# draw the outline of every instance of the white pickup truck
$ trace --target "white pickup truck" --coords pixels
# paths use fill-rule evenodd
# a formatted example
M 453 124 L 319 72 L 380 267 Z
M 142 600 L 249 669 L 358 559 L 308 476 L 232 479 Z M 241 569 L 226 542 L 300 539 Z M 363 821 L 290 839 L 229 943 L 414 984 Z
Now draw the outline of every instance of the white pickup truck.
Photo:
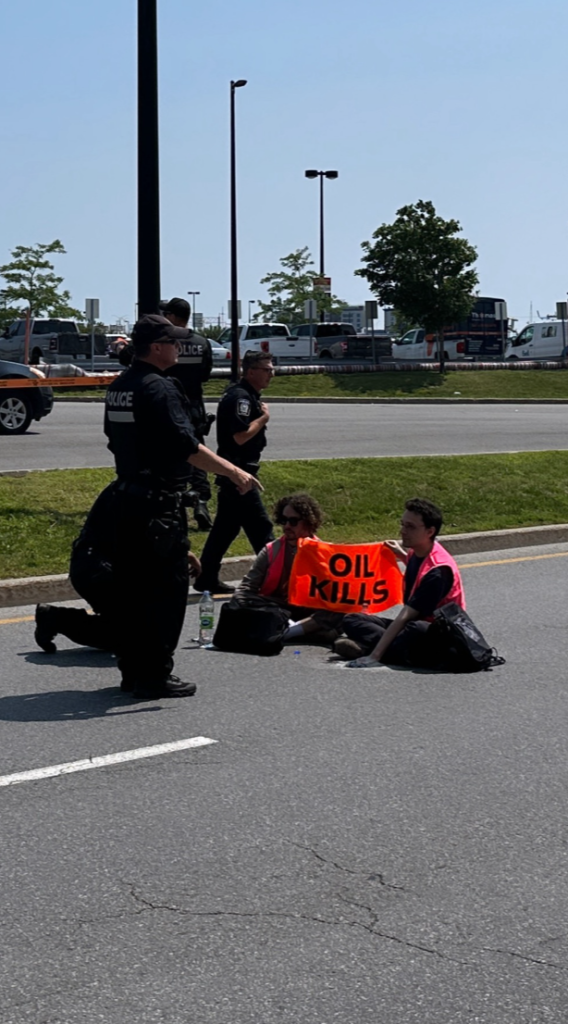
M 282 359 L 291 360 L 305 360 L 314 356 L 314 340 L 309 337 L 299 337 L 291 334 L 287 325 L 275 323 L 252 323 L 239 326 L 239 348 L 241 360 L 247 351 L 259 351 L 272 353 L 275 363 Z M 230 350 L 232 342 L 232 331 L 229 326 L 219 335 L 218 342 Z

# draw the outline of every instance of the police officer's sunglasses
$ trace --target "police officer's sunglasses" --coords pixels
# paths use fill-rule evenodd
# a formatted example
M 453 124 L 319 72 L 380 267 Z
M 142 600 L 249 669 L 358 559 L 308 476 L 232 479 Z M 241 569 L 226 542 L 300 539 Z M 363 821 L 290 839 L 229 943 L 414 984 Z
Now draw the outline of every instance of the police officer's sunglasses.
M 295 528 L 301 521 L 301 517 L 295 516 L 280 516 L 278 523 L 283 526 L 287 524 Z

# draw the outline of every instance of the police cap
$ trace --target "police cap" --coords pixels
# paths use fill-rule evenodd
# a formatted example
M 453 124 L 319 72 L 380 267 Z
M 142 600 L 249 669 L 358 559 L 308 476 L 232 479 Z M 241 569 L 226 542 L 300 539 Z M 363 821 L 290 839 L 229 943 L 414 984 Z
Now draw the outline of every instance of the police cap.
M 160 302 L 158 307 L 165 313 L 171 313 L 186 321 L 189 319 L 190 313 L 190 306 L 187 300 L 178 297 L 174 297 L 169 300 Z
M 131 339 L 135 349 L 144 348 L 155 342 L 173 343 L 186 341 L 190 333 L 186 328 L 175 327 L 171 322 L 161 315 L 149 314 L 142 317 L 134 326 Z

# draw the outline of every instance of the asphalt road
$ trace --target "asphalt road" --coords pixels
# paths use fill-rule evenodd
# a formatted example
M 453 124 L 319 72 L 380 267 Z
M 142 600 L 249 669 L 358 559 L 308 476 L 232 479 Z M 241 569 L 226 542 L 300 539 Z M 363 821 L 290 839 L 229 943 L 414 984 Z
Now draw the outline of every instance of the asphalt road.
M 190 608 L 176 668 L 199 683 L 192 699 L 143 705 L 120 696 L 111 656 L 65 645 L 50 657 L 35 649 L 27 609 L 10 609 L 11 622 L 0 622 L 0 775 L 199 736 L 217 741 L 206 747 L 0 788 L 1 953 L 0 1024 L 399 1024 L 558 1024 L 565 1019 L 568 994 L 568 884 L 565 817 L 568 779 L 566 581 L 568 546 L 461 557 L 470 613 L 508 662 L 490 673 L 454 677 L 384 668 L 358 672 L 337 668 L 321 648 L 289 648 L 272 661 L 191 649 L 197 608 Z
M 509 451 L 566 449 L 568 445 L 568 406 L 564 405 L 390 405 L 282 404 L 272 403 L 268 443 L 265 458 L 270 459 L 456 454 Z M 0 437 L 0 470 L 96 467 L 113 465 L 102 429 L 103 405 L 95 403 L 57 403 L 52 414 L 32 427 L 26 435 L 12 438 Z

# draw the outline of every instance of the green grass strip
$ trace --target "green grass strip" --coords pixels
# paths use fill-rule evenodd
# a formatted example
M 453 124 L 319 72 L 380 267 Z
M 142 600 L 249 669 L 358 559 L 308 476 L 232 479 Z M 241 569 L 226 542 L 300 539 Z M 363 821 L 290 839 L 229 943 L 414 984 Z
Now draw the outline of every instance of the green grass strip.
M 280 496 L 298 490 L 307 490 L 319 500 L 327 516 L 320 535 L 331 541 L 371 541 L 397 536 L 400 516 L 406 498 L 418 495 L 436 501 L 444 511 L 446 534 L 568 522 L 568 452 L 555 451 L 496 455 L 273 462 L 262 465 L 261 477 L 265 490 L 265 500 L 269 509 Z M 35 472 L 21 478 L 0 477 L 0 579 L 67 572 L 70 548 L 96 495 L 114 477 L 111 469 Z M 237 555 L 251 551 L 245 537 L 241 535 L 228 554 Z M 191 529 L 192 547 L 199 554 L 206 536 Z
M 479 399 L 487 398 L 534 399 L 568 399 L 568 370 L 531 370 L 523 371 L 501 370 L 481 371 L 450 371 L 442 375 L 436 371 L 428 371 L 337 374 L 309 374 L 286 377 L 275 377 L 265 395 L 267 402 L 271 397 L 324 397 L 340 399 L 345 398 L 372 397 Z M 57 396 L 77 400 L 105 395 L 103 388 L 86 393 L 83 388 L 56 391 Z M 227 386 L 227 381 L 213 380 L 205 385 L 205 394 L 213 397 L 221 395 Z

